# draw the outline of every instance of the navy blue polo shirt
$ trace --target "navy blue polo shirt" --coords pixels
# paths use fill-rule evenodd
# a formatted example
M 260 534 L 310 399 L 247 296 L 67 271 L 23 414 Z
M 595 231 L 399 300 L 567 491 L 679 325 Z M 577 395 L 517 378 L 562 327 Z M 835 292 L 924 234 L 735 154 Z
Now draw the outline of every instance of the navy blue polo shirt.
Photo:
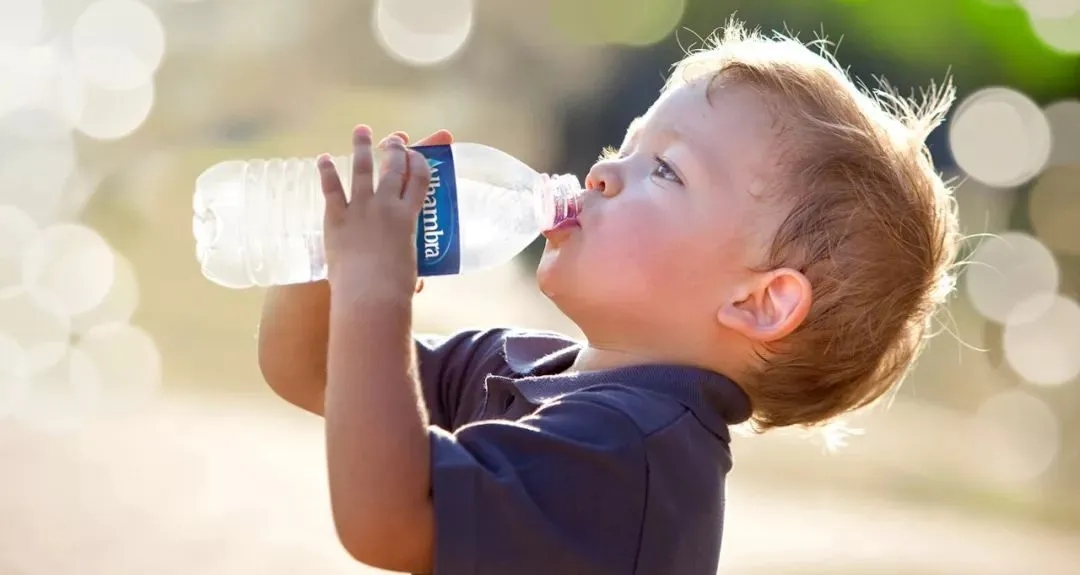
M 706 370 L 673 365 L 649 365 L 567 374 L 581 346 L 555 333 L 500 330 L 463 332 L 445 339 L 417 339 L 418 365 L 431 422 L 432 486 L 436 525 L 434 575 L 713 575 L 717 572 L 723 522 L 725 476 L 732 466 L 728 425 L 747 421 L 751 410 L 747 396 L 728 378 Z

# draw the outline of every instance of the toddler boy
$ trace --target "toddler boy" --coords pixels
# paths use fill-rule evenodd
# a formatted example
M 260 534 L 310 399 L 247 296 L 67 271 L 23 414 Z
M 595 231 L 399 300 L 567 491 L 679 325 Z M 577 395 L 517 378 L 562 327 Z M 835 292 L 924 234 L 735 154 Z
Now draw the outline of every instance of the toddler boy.
M 731 23 L 715 44 L 680 61 L 658 101 L 630 127 L 620 149 L 606 154 L 590 171 L 577 219 L 550 232 L 536 276 L 541 290 L 584 331 L 585 341 L 514 329 L 468 331 L 442 339 L 412 338 L 410 309 L 416 281 L 413 234 L 429 176 L 426 163 L 399 132 L 387 138 L 378 189 L 373 189 L 370 129 L 354 131 L 355 162 L 349 201 L 329 160 L 321 159 L 330 282 L 272 289 L 260 328 L 260 365 L 269 384 L 284 398 L 326 418 L 330 491 L 335 523 L 344 547 L 361 562 L 392 570 L 443 574 L 527 574 L 712 575 L 717 568 L 723 522 L 725 476 L 732 467 L 728 427 L 748 420 L 758 429 L 818 425 L 872 402 L 898 383 L 919 352 L 932 314 L 952 287 L 950 271 L 959 240 L 950 191 L 935 172 L 924 142 L 953 101 L 952 88 L 933 90 L 919 106 L 885 93 L 864 94 L 827 58 L 790 39 L 764 37 Z M 449 143 L 450 135 L 441 131 L 422 143 Z

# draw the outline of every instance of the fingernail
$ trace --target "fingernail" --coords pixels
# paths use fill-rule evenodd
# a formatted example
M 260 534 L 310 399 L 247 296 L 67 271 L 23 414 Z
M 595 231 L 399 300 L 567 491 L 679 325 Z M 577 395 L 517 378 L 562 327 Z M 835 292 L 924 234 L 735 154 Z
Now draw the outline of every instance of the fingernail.
M 372 136 L 372 132 L 369 126 L 363 125 L 358 125 L 354 130 L 354 141 L 361 142 L 370 142 Z
M 325 153 L 320 155 L 317 159 L 317 166 L 320 168 L 326 168 L 332 166 L 332 161 L 331 156 L 327 153 Z
M 378 150 L 384 150 L 388 145 L 399 143 L 404 145 L 404 140 L 394 133 L 382 139 L 376 146 Z

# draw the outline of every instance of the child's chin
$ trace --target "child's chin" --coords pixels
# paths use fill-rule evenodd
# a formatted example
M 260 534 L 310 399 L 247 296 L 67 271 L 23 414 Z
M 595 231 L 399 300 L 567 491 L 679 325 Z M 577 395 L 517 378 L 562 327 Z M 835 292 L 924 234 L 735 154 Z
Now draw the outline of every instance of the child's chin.
M 537 284 L 540 291 L 550 298 L 554 298 L 566 291 L 567 284 L 571 283 L 566 264 L 565 256 L 560 257 L 559 250 L 547 247 L 542 255 L 535 273 Z

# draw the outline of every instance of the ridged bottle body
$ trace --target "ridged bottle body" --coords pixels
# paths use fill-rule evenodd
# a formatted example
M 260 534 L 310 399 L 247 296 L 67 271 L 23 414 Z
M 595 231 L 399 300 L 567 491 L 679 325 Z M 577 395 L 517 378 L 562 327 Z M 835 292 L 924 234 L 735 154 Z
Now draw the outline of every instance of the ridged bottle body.
M 326 278 L 327 272 L 323 241 L 323 217 L 325 204 L 315 158 L 301 159 L 282 159 L 225 161 L 213 166 L 198 176 L 193 202 L 193 227 L 198 261 L 205 276 L 219 285 L 237 289 L 249 287 L 306 283 Z M 451 145 L 456 203 L 456 225 L 460 254 L 459 273 L 479 270 L 507 262 L 527 247 L 542 231 L 567 215 L 567 205 L 580 192 L 580 184 L 573 175 L 549 178 L 504 152 L 480 144 L 456 143 Z M 351 189 L 351 156 L 333 158 L 346 190 Z M 422 237 L 424 213 L 417 225 Z

